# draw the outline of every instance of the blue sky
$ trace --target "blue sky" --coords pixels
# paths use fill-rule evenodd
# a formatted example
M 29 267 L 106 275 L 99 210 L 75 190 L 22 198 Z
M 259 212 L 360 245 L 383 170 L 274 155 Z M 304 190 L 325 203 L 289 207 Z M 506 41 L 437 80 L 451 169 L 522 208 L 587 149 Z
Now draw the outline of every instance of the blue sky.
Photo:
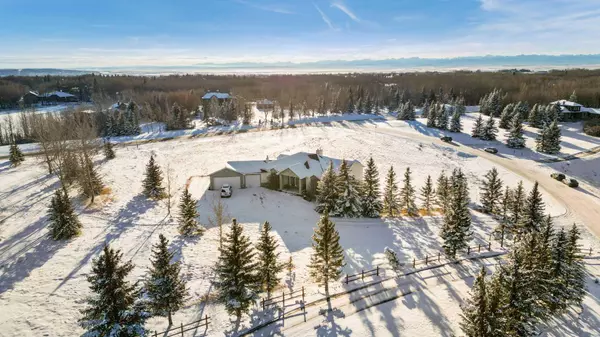
M 600 54 L 600 0 L 274 0 L 105 0 L 101 1 L 71 0 L 0 0 L 0 67 L 88 67 L 146 65 L 187 65 L 200 63 L 255 62 L 373 59 L 413 57 L 439 58 L 487 55 L 548 54 Z

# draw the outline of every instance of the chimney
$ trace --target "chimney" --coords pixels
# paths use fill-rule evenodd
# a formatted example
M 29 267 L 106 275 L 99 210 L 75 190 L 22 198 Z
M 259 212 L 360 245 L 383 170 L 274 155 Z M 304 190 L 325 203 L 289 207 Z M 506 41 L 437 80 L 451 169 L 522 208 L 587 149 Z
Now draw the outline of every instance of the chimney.
M 319 156 L 323 156 L 323 150 L 320 148 L 319 148 L 316 150 L 316 154 Z

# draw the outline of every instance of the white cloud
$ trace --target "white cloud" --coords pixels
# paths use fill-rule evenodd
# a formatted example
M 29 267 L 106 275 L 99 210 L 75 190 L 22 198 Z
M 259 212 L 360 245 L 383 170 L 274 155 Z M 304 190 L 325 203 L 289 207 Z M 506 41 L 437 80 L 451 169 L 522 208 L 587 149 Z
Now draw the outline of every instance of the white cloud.
M 323 21 L 328 25 L 330 29 L 334 30 L 336 29 L 327 15 L 315 4 L 314 5 L 315 7 L 320 14 Z
M 354 14 L 352 10 L 351 10 L 341 1 L 334 1 L 330 6 L 338 9 L 344 13 L 354 21 L 357 22 L 361 22 L 361 20 Z
M 258 9 L 271 12 L 282 14 L 295 14 L 295 13 L 285 8 L 280 7 L 276 5 L 262 5 L 254 3 L 249 1 L 243 0 L 234 0 L 235 2 Z

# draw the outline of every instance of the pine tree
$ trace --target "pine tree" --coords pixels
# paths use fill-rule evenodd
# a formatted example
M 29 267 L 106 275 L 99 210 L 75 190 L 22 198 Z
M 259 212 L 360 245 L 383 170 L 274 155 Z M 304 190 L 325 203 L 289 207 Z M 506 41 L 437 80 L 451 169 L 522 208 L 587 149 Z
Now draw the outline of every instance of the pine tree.
M 502 112 L 500 116 L 499 127 L 500 128 L 505 129 L 509 129 L 510 125 L 510 123 L 513 117 L 514 105 L 513 103 L 509 103 L 511 104 L 506 105 Z
M 499 177 L 497 169 L 495 167 L 486 173 L 485 178 L 481 190 L 481 197 L 483 208 L 486 213 L 498 213 L 500 210 L 500 206 L 502 195 L 502 181 Z
M 482 133 L 480 136 L 480 139 L 489 141 L 494 140 L 496 140 L 497 132 L 498 132 L 498 128 L 496 127 L 494 118 L 490 116 L 485 125 L 483 126 Z
M 544 118 L 544 124 L 545 126 L 550 125 L 553 121 L 557 120 L 557 122 L 560 118 L 561 111 L 561 107 L 557 104 L 551 104 L 546 107 L 546 112 Z
M 510 219 L 513 225 L 517 225 L 520 221 L 523 207 L 525 200 L 524 190 L 522 181 L 520 181 L 516 189 L 512 192 L 511 197 L 511 208 L 510 212 L 511 214 Z
M 337 184 L 337 178 L 333 167 L 333 163 L 334 162 L 330 161 L 328 168 L 323 174 L 321 179 L 318 183 L 317 188 L 316 203 L 317 201 L 316 211 L 319 213 L 334 212 L 339 198 Z
M 158 165 L 156 164 L 153 156 L 152 155 L 146 167 L 146 171 L 145 178 L 143 182 L 144 191 L 144 195 L 149 198 L 157 199 L 161 199 L 165 197 L 165 190 L 162 184 L 162 173 Z
M 515 105 L 515 109 L 512 116 L 517 115 L 518 115 L 520 120 L 522 121 L 526 119 L 529 115 L 529 110 L 530 112 L 529 106 L 527 102 L 519 102 Z
M 104 144 L 104 148 L 103 146 L 105 158 L 108 160 L 114 159 L 116 156 L 114 151 L 113 144 L 109 141 L 105 141 Z
M 427 213 L 425 214 L 430 215 L 435 201 L 435 192 L 433 188 L 433 185 L 432 180 L 430 175 L 428 175 L 426 181 L 425 185 L 422 187 L 421 191 L 422 209 Z
M 313 250 L 309 267 L 310 269 L 310 276 L 320 285 L 324 285 L 326 297 L 329 303 L 329 282 L 336 280 L 340 277 L 342 269 L 344 265 L 344 255 L 343 250 L 339 242 L 340 236 L 335 228 L 335 224 L 330 219 L 326 213 L 320 219 L 315 230 L 312 238 L 313 242 L 312 246 Z
M 342 163 L 340 166 L 339 173 L 336 178 L 336 184 L 338 199 L 333 213 L 338 216 L 354 218 L 355 217 L 360 217 L 362 213 L 362 205 L 360 191 L 360 185 L 357 179 L 350 174 L 348 165 L 346 161 L 342 159 Z
M 580 251 L 579 242 L 581 235 L 577 227 L 574 223 L 573 225 L 567 234 L 566 259 L 569 268 L 566 274 L 566 279 L 568 287 L 568 295 L 566 302 L 568 305 L 581 307 L 586 293 L 585 279 L 586 275 L 585 265 L 583 261 L 583 257 Z
M 489 313 L 488 296 L 485 277 L 487 273 L 484 266 L 481 270 L 474 283 L 470 293 L 470 297 L 462 307 L 462 321 L 460 325 L 463 332 L 470 337 L 489 337 L 492 329 L 492 322 L 490 322 L 490 318 L 494 316 Z
M 71 202 L 65 189 L 57 189 L 51 201 L 51 204 L 48 211 L 50 235 L 53 240 L 62 240 L 69 239 L 80 234 L 81 233 L 82 225 L 74 211 Z
M 569 276 L 568 249 L 568 239 L 563 227 L 555 237 L 552 248 L 551 269 L 551 275 L 553 282 L 553 286 L 550 290 L 553 300 L 550 307 L 550 311 L 553 313 L 558 313 L 564 310 L 568 307 L 568 300 L 570 296 L 570 287 L 568 283 Z
M 460 96 L 458 100 L 456 102 L 456 107 L 455 111 L 461 116 L 465 114 L 466 113 L 465 100 L 463 96 Z
M 575 89 L 569 98 L 569 101 L 576 103 L 577 103 L 578 99 L 576 93 Z
M 548 126 L 543 129 L 536 140 L 536 150 L 543 153 L 554 154 L 559 153 L 561 148 L 560 143 L 561 136 L 561 132 L 556 120 Z
M 364 178 L 362 192 L 362 207 L 363 205 L 362 215 L 366 217 L 378 218 L 382 209 L 381 195 L 379 185 L 379 174 L 372 156 L 368 161 L 364 174 Z
M 386 186 L 384 191 L 383 200 L 383 212 L 387 214 L 388 217 L 393 217 L 399 214 L 400 210 L 399 202 L 398 197 L 398 189 L 396 181 L 396 175 L 394 170 L 392 166 L 388 172 L 386 179 Z
M 444 105 L 443 103 L 438 105 L 438 109 L 439 109 L 436 113 L 436 127 L 442 130 L 446 130 L 448 126 L 449 116 L 445 104 Z
M 502 94 L 500 90 L 496 89 L 494 89 L 489 99 L 490 117 L 498 117 L 500 114 L 502 110 L 501 100 L 501 96 Z
M 479 116 L 476 121 L 472 130 L 472 134 L 471 132 L 472 137 L 476 138 L 481 137 L 482 134 L 483 136 L 484 128 L 483 119 L 482 114 L 479 114 Z
M 81 158 L 81 167 L 82 169 L 78 177 L 80 186 L 83 194 L 87 197 L 92 198 L 92 203 L 95 196 L 101 193 L 104 186 L 98 173 L 94 167 L 92 162 L 88 155 L 84 153 L 84 154 Z
M 451 258 L 455 258 L 458 251 L 467 248 L 471 222 L 471 218 L 468 207 L 469 203 L 468 188 L 465 176 L 460 169 L 453 171 L 450 184 L 451 194 L 450 201 L 445 213 L 444 222 L 442 229 L 441 236 L 444 241 L 443 246 L 446 255 Z
M 196 201 L 192 197 L 187 188 L 183 192 L 181 199 L 179 207 L 179 226 L 178 228 L 181 235 L 188 236 L 195 236 L 202 235 L 205 230 L 200 224 L 197 219 L 199 215 L 196 208 Z
M 457 132 L 457 133 L 462 131 L 461 114 L 459 108 L 455 109 L 450 122 L 450 129 L 449 127 L 450 132 Z
M 176 312 L 183 307 L 185 298 L 188 294 L 185 281 L 181 278 L 181 266 L 180 262 L 172 262 L 175 253 L 168 250 L 169 241 L 160 233 L 158 243 L 154 245 L 152 250 L 151 265 L 148 272 L 148 277 L 145 283 L 145 287 L 146 293 L 149 299 L 149 306 L 153 314 L 162 317 L 168 317 L 169 326 L 173 326 L 172 314 Z
M 412 186 L 410 174 L 411 174 L 409 166 L 407 168 L 404 175 L 403 186 L 400 192 L 400 207 L 402 211 L 406 211 L 407 216 L 418 216 L 418 209 L 415 203 L 415 190 L 413 186 Z
M 437 203 L 443 213 L 445 213 L 447 209 L 450 199 L 450 189 L 447 177 L 445 175 L 443 171 L 438 178 L 437 183 L 437 187 L 436 191 L 437 197 Z
M 258 252 L 258 275 L 261 288 L 267 291 L 268 297 L 270 297 L 271 292 L 276 288 L 280 281 L 278 274 L 284 269 L 285 265 L 278 262 L 280 253 L 276 252 L 278 245 L 275 237 L 270 234 L 272 228 L 269 222 L 264 222 L 260 238 L 256 248 Z
M 144 308 L 144 304 L 139 298 L 140 292 L 136 284 L 132 284 L 126 280 L 134 267 L 131 262 L 122 262 L 122 252 L 113 250 L 106 245 L 101 256 L 93 260 L 91 275 L 87 279 L 94 294 L 87 299 L 88 307 L 82 311 L 83 316 L 78 323 L 87 331 L 81 336 L 85 337 L 108 336 L 118 337 L 125 336 L 146 336 L 147 332 L 144 326 L 146 320 L 151 316 Z
M 11 141 L 9 151 L 9 160 L 11 164 L 11 165 L 15 167 L 20 165 L 24 160 L 24 156 L 19 147 L 14 139 L 14 135 L 11 135 Z
M 437 103 L 433 102 L 432 102 L 431 106 L 428 107 L 427 121 L 426 126 L 432 128 L 436 127 L 437 115 Z
M 517 112 L 511 121 L 509 134 L 506 143 L 509 148 L 513 148 L 517 149 L 525 147 L 525 140 L 523 136 L 523 129 L 522 120 L 519 114 Z
M 543 115 L 541 110 L 541 106 L 537 104 L 535 104 L 531 110 L 529 114 L 528 119 L 529 124 L 531 127 L 540 128 L 543 126 Z
M 532 189 L 526 199 L 522 208 L 520 217 L 518 225 L 520 232 L 531 232 L 538 231 L 541 227 L 544 216 L 544 211 L 545 207 L 539 188 L 538 182 L 536 181 Z
M 423 104 L 421 111 L 421 118 L 429 118 L 430 108 L 431 108 L 429 100 L 425 100 L 425 101 Z M 429 123 L 429 121 L 426 122 Z
M 256 273 L 259 264 L 254 262 L 255 253 L 251 245 L 250 239 L 244 235 L 242 226 L 233 218 L 230 233 L 225 237 L 223 247 L 220 251 L 220 256 L 215 270 L 217 278 L 215 284 L 219 292 L 218 298 L 220 302 L 224 304 L 227 311 L 230 315 L 233 314 L 240 320 L 242 314 L 248 310 L 257 297 L 258 285 L 258 277 Z

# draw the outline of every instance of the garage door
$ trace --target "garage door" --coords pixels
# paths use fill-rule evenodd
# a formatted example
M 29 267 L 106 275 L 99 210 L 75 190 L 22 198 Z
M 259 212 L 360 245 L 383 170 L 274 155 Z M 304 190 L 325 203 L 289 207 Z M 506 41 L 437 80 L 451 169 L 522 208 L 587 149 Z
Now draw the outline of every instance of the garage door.
M 246 187 L 249 188 L 256 187 L 260 187 L 260 175 L 247 175 L 245 176 L 246 180 Z
M 216 190 L 220 190 L 222 186 L 222 185 L 227 184 L 231 185 L 234 189 L 240 189 L 241 187 L 241 177 L 217 177 L 215 178 L 214 179 L 214 189 Z

